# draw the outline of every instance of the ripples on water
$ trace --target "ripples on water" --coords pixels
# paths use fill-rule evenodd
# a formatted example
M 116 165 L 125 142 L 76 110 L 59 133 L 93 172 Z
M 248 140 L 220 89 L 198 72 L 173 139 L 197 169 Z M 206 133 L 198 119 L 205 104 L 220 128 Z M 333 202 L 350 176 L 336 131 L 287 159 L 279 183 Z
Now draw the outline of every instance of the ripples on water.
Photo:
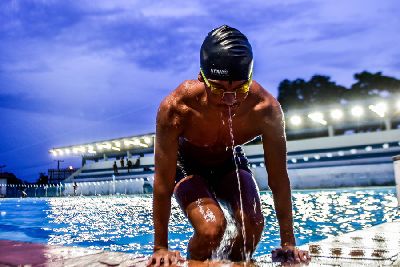
M 58 245 L 72 245 L 128 252 L 139 254 L 151 254 L 153 245 L 152 200 L 150 195 L 134 196 L 56 198 L 40 199 L 8 199 L 0 200 L 0 238 L 27 241 L 38 241 Z M 293 191 L 294 225 L 298 245 L 323 239 L 330 236 L 365 228 L 384 222 L 400 219 L 398 212 L 394 188 L 387 188 L 377 189 L 366 189 L 330 190 L 317 191 L 313 190 Z M 279 230 L 273 207 L 273 201 L 270 192 L 262 192 L 261 198 L 263 213 L 265 217 L 265 228 L 262 238 L 255 255 L 268 253 L 274 248 L 279 246 Z M 169 232 L 169 243 L 171 249 L 179 249 L 182 253 L 186 253 L 187 243 L 193 231 L 176 202 L 173 202 Z

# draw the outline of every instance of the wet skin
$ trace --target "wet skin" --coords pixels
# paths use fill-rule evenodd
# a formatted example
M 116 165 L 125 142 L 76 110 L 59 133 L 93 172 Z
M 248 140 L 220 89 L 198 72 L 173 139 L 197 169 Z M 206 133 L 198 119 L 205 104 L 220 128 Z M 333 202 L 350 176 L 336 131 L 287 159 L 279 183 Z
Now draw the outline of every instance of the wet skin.
M 233 154 L 225 149 L 232 145 L 228 121 L 229 115 L 229 107 L 219 95 L 212 94 L 199 75 L 198 80 L 185 81 L 161 102 L 157 116 L 155 152 L 155 175 L 153 199 L 153 218 L 155 230 L 154 255 L 149 259 L 149 264 L 159 265 L 177 261 L 176 252 L 168 251 L 168 224 L 171 208 L 171 198 L 174 193 L 183 210 L 194 228 L 194 235 L 189 242 L 188 253 L 192 259 L 201 260 L 209 259 L 213 250 L 218 247 L 227 222 L 215 197 L 228 203 L 238 224 L 243 227 L 238 205 L 239 197 L 236 172 L 229 173 L 220 179 L 212 192 L 202 177 L 196 175 L 187 177 L 175 186 L 175 177 L 178 147 L 178 139 L 182 138 L 196 146 L 204 148 L 202 153 L 195 155 L 198 163 L 215 165 Z M 236 100 L 228 99 L 231 104 L 234 145 L 240 145 L 258 136 L 262 136 L 265 161 L 269 179 L 268 184 L 272 191 L 280 230 L 282 248 L 294 250 L 295 260 L 306 261 L 307 253 L 296 249 L 293 232 L 290 185 L 286 165 L 286 145 L 283 115 L 279 104 L 275 98 L 254 80 L 248 94 L 238 94 Z M 263 224 L 258 190 L 251 175 L 244 170 L 239 170 L 244 210 L 244 227 L 246 231 L 246 253 L 252 254 L 261 236 Z M 243 238 L 240 233 L 235 241 L 229 259 L 234 260 L 244 260 Z M 213 85 L 221 87 L 226 91 L 233 91 L 246 81 L 210 81 Z M 215 220 L 207 220 L 203 213 L 209 209 Z M 184 196 L 194 197 L 188 201 Z

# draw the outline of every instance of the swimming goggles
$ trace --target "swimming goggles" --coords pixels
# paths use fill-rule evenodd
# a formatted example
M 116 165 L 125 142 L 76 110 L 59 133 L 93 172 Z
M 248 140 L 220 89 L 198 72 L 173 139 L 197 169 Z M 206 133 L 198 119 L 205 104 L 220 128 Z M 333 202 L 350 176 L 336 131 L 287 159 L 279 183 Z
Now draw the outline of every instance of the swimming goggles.
M 205 83 L 210 89 L 213 94 L 224 96 L 227 93 L 241 94 L 245 94 L 249 92 L 250 86 L 252 82 L 252 66 L 250 72 L 249 76 L 248 81 L 243 84 L 233 92 L 228 92 L 224 90 L 226 89 L 219 88 L 211 84 L 208 80 L 204 74 L 203 70 L 200 67 L 200 71 L 203 79 Z

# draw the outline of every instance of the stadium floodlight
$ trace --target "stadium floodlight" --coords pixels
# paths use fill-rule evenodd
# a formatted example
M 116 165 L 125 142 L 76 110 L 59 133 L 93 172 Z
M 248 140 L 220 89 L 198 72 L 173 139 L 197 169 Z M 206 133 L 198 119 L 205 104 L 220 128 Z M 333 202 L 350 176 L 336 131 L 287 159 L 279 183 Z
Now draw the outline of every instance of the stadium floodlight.
M 147 136 L 146 136 L 143 138 L 145 143 L 149 145 L 150 145 L 151 141 L 151 138 Z
M 102 143 L 103 150 L 104 149 L 106 149 L 110 150 L 112 146 L 109 142 L 106 142 Z
M 370 146 L 366 146 L 365 149 L 367 151 L 371 151 L 372 149 L 372 147 Z
M 57 156 L 57 152 L 54 150 L 50 150 L 50 152 L 52 155 L 53 156 Z
M 115 141 L 111 141 L 114 143 L 115 147 L 120 147 L 121 146 L 121 142 L 118 140 L 113 140 Z
M 139 145 L 141 144 L 139 139 L 138 138 L 134 138 L 136 139 L 133 139 L 133 145 L 137 146 L 141 146 Z
M 310 159 L 306 156 L 304 156 L 303 159 L 304 161 L 308 161 Z
M 344 151 L 338 151 L 338 155 L 340 156 L 344 156 L 345 152 L 344 154 Z
M 398 100 L 396 104 L 396 107 L 399 112 L 400 110 L 400 100 Z
M 298 126 L 302 124 L 302 119 L 301 117 L 297 115 L 293 115 L 292 117 L 291 115 L 290 122 L 291 124 L 295 126 Z
M 138 146 L 144 147 L 148 147 L 149 146 L 146 142 L 146 144 L 141 143 L 140 139 L 138 138 L 134 138 L 133 141 L 133 145 Z
M 317 160 L 319 160 L 321 158 L 319 154 L 317 154 L 313 157 Z
M 319 112 L 315 112 L 308 114 L 308 117 L 313 121 L 319 123 L 323 125 L 327 125 L 327 121 L 324 120 L 324 116 L 323 113 Z
M 387 112 L 387 104 L 383 102 L 381 102 L 374 105 L 369 105 L 369 109 L 376 113 L 378 116 L 383 118 L 384 117 L 386 112 Z
M 74 154 L 78 154 L 79 153 L 83 154 L 86 153 L 86 148 L 83 146 L 79 146 L 81 147 L 73 147 L 72 150 Z
M 88 153 L 92 154 L 96 154 L 96 150 L 95 152 L 94 147 L 93 145 L 89 145 L 87 146 L 88 150 Z
M 129 140 L 124 140 L 123 143 L 125 147 L 128 147 L 134 144 L 133 141 Z
M 364 113 L 364 109 L 360 106 L 354 106 L 351 110 L 351 114 L 356 117 L 361 117 Z
M 389 144 L 387 143 L 385 143 L 381 146 L 385 149 L 388 149 L 389 148 Z
M 61 157 L 64 153 L 62 149 L 57 149 L 58 154 L 59 154 Z
M 103 149 L 103 145 L 101 144 L 96 144 L 97 149 L 98 151 L 102 151 Z
M 71 149 L 68 148 L 64 149 L 65 154 L 68 155 L 69 155 L 71 151 L 69 150 Z
M 339 120 L 343 118 L 343 111 L 339 109 L 333 109 L 335 110 L 331 110 L 330 114 L 331 118 L 335 120 Z

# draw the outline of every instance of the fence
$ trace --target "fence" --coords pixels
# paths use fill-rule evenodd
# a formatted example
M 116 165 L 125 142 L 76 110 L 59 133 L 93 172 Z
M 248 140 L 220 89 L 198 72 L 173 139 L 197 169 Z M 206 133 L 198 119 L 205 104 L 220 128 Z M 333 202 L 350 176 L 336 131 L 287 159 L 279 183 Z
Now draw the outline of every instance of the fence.
M 53 184 L 37 185 L 39 184 L 0 184 L 0 192 L 6 192 L 0 196 L 9 198 L 18 197 L 55 197 L 101 195 L 124 195 L 146 193 L 152 193 L 152 178 L 146 178 L 124 179 L 116 180 L 85 182 L 77 182 Z

